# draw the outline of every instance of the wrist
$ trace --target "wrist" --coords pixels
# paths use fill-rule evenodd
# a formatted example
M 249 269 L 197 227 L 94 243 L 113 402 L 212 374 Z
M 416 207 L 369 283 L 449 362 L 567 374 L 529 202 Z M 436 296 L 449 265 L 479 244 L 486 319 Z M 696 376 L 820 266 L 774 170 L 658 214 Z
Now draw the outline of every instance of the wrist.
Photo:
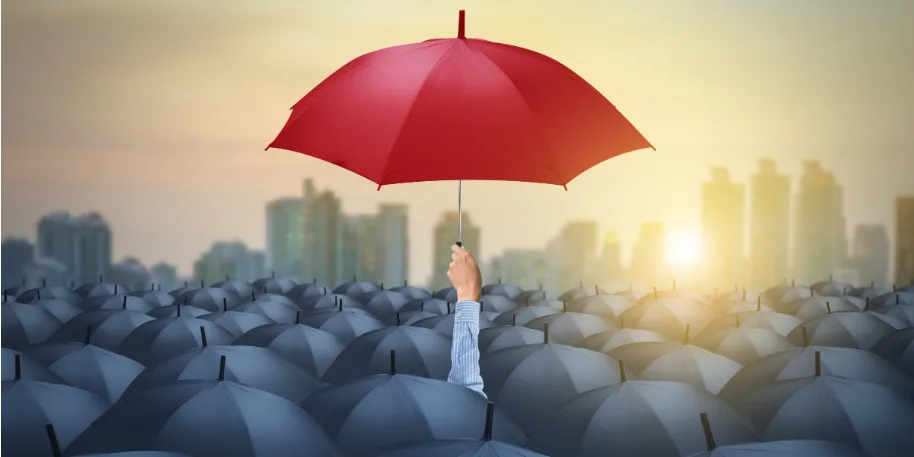
M 477 288 L 472 288 L 468 290 L 457 290 L 457 302 L 466 301 L 479 302 L 481 294 L 481 290 Z

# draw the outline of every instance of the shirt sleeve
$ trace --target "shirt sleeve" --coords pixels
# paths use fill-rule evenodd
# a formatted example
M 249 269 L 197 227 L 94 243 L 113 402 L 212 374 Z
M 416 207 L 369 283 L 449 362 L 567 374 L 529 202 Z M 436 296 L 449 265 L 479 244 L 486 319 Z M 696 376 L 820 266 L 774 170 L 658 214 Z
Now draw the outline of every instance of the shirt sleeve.
M 480 373 L 479 360 L 480 354 L 478 344 L 480 309 L 480 303 L 469 301 L 456 302 L 451 355 L 452 366 L 448 376 L 448 382 L 468 388 L 475 391 L 484 397 L 487 397 L 483 391 L 484 384 Z

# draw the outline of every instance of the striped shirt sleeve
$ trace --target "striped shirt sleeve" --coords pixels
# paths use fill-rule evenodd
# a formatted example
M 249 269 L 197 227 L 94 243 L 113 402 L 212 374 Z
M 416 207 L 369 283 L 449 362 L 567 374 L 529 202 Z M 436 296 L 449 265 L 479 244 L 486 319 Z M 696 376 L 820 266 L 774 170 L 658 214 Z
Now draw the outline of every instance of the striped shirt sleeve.
M 475 391 L 484 397 L 487 397 L 483 391 L 483 380 L 480 373 L 478 338 L 480 327 L 479 321 L 480 317 L 480 304 L 472 301 L 462 301 L 455 304 L 455 314 L 451 356 L 452 366 L 448 376 L 448 382 L 468 388 Z

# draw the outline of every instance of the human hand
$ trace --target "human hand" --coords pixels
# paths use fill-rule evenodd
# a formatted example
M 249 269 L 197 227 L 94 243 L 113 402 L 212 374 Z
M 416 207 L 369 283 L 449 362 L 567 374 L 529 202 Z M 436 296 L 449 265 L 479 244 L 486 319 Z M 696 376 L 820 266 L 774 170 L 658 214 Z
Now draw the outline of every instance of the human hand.
M 470 301 L 479 302 L 481 291 L 481 275 L 477 264 L 473 256 L 466 248 L 452 245 L 452 259 L 447 273 L 450 280 L 457 293 L 458 301 Z

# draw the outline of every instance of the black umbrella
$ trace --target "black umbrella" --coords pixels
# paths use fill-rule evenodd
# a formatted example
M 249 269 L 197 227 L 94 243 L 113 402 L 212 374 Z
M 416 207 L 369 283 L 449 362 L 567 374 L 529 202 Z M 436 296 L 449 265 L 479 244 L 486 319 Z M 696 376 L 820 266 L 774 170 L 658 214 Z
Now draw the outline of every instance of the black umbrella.
M 181 316 L 154 320 L 141 325 L 129 334 L 116 349 L 118 353 L 131 358 L 149 367 L 156 365 L 189 350 L 203 346 L 203 335 L 199 328 L 203 327 L 208 344 L 217 345 L 224 345 L 231 344 L 234 339 L 229 332 L 217 324 L 197 318 Z
M 884 306 L 903 305 L 914 305 L 914 292 L 890 292 L 876 297 L 869 300 L 869 309 L 879 308 Z
M 716 442 L 722 444 L 740 443 L 758 441 L 758 436 L 750 423 L 720 399 L 704 390 L 684 383 L 664 381 L 631 381 L 626 378 L 622 383 L 585 392 L 559 408 L 536 430 L 528 444 L 529 448 L 548 455 L 575 457 L 593 457 L 610 455 L 614 457 L 681 456 L 698 452 L 708 447 L 702 425 L 698 418 L 704 415 L 714 425 Z
M 588 314 L 566 312 L 539 317 L 524 324 L 527 328 L 540 329 L 549 324 L 550 340 L 558 344 L 577 345 L 586 338 L 614 327 L 606 323 L 602 317 Z
M 300 323 L 323 330 L 335 336 L 345 345 L 360 336 L 371 331 L 380 329 L 385 327 L 384 323 L 373 317 L 367 312 L 360 309 L 346 308 L 342 309 L 328 309 L 315 312 L 302 316 Z
M 693 344 L 733 360 L 743 365 L 753 362 L 766 356 L 792 349 L 796 346 L 786 338 L 770 330 L 764 329 L 739 326 L 710 333 L 705 331 L 696 338 Z
M 514 300 L 523 293 L 522 289 L 514 285 L 508 284 L 504 284 L 499 281 L 498 283 L 485 285 L 482 289 L 482 293 L 485 295 L 499 295 Z
M 686 326 L 689 326 L 691 334 L 697 334 L 718 316 L 717 312 L 712 310 L 708 305 L 694 299 L 682 298 L 661 298 L 636 305 L 626 311 L 620 316 L 626 327 L 655 331 L 674 341 L 682 341 L 685 336 Z
M 21 283 L 14 286 L 3 289 L 3 301 L 11 301 L 16 299 L 21 294 L 27 290 L 42 287 L 42 281 L 28 280 L 23 278 Z
M 901 306 L 886 306 L 875 310 L 874 312 L 879 316 L 885 316 L 886 322 L 897 328 L 905 328 L 914 327 L 914 305 L 903 305 Z
M 868 350 L 887 334 L 897 329 L 885 321 L 868 312 L 834 312 L 808 322 L 793 331 L 788 335 L 788 339 L 797 346 L 809 345 L 858 348 Z
M 129 451 L 125 452 L 105 453 L 87 454 L 83 454 L 74 457 L 192 457 L 185 454 L 161 451 Z
M 608 353 L 614 349 L 628 344 L 646 342 L 662 342 L 667 341 L 665 337 L 658 333 L 646 330 L 623 328 L 605 331 L 590 336 L 583 340 L 579 345 L 581 347 L 603 353 Z
M 872 352 L 880 356 L 885 359 L 914 379 L 914 328 L 895 331 L 886 335 L 872 348 Z
M 184 316 L 187 317 L 199 317 L 205 315 L 210 314 L 210 311 L 196 307 L 187 305 L 181 302 L 176 301 L 172 306 L 156 308 L 145 314 L 157 319 Z
M 451 314 L 449 315 L 438 315 L 421 319 L 408 325 L 436 330 L 449 338 L 453 336 L 456 314 Z M 480 315 L 479 324 L 479 328 L 483 329 L 495 326 L 491 321 L 481 316 Z
M 14 302 L 4 302 L 0 307 L 0 335 L 2 335 L 2 347 L 14 349 L 23 349 L 35 344 L 43 343 L 56 331 L 62 326 L 62 322 L 52 314 L 44 309 L 33 305 Z
M 183 294 L 188 291 L 196 289 L 197 287 L 193 285 L 188 284 L 188 282 L 184 280 L 183 287 L 178 288 L 168 292 L 171 296 L 177 297 Z
M 9 456 L 24 457 L 51 456 L 53 452 L 46 425 L 53 424 L 56 442 L 63 451 L 107 409 L 107 402 L 96 394 L 71 386 L 16 378 L 14 374 L 14 380 L 2 382 L 2 407 L 2 426 L 0 430 L 2 434 L 3 451 Z
M 228 310 L 199 316 L 199 318 L 213 322 L 225 328 L 232 336 L 236 338 L 252 329 L 262 326 L 276 323 L 277 322 L 263 315 L 250 312 Z
M 893 292 L 889 287 L 872 285 L 867 287 L 859 287 L 855 289 L 848 293 L 848 295 L 859 298 L 864 299 L 872 299 L 881 295 Z
M 402 306 L 400 308 L 398 312 L 401 314 L 417 311 L 423 311 L 438 315 L 449 314 L 453 309 L 453 303 L 436 298 L 421 298 L 419 299 L 412 299 Z
M 797 300 L 813 296 L 815 295 L 815 291 L 805 286 L 787 285 L 780 285 L 766 291 L 764 295 L 771 300 L 772 305 L 776 308 L 780 305 L 786 304 Z
M 738 362 L 694 345 L 670 342 L 644 342 L 624 345 L 610 351 L 609 355 L 623 362 L 643 379 L 648 380 L 684 382 L 717 394 L 724 386 L 742 367 Z
M 300 309 L 307 312 L 316 311 L 321 311 L 331 309 L 338 309 L 341 307 L 344 309 L 364 309 L 364 306 L 354 298 L 346 295 L 336 294 L 330 294 L 326 295 L 318 296 L 305 300 L 305 302 L 299 305 Z
M 693 302 L 707 306 L 710 306 L 710 302 L 705 296 L 695 292 L 681 289 L 676 289 L 674 283 L 674 288 L 669 290 L 660 290 L 655 287 L 652 292 L 644 295 L 637 300 L 637 304 L 642 304 L 657 301 L 670 301 L 676 303 L 682 303 Z
M 487 312 L 502 313 L 516 309 L 518 307 L 516 302 L 506 297 L 499 295 L 482 295 L 479 301 L 482 306 L 482 311 Z
M 284 294 L 300 307 L 304 307 L 305 303 L 314 298 L 333 293 L 329 288 L 321 284 L 314 282 L 312 283 L 300 284 L 294 287 Z M 250 295 L 248 293 L 244 295 Z
M 254 286 L 245 281 L 237 280 L 231 280 L 227 275 L 226 280 L 215 283 L 210 286 L 224 289 L 235 294 L 240 297 L 245 297 L 255 290 Z
M 403 294 L 410 300 L 426 298 L 431 298 L 431 293 L 427 290 L 422 288 L 411 286 L 404 282 L 404 286 L 396 287 L 389 290 Z
M 295 404 L 276 395 L 220 378 L 216 381 L 181 381 L 132 395 L 130 401 L 120 402 L 100 417 L 68 449 L 69 453 L 114 452 L 141 449 L 181 452 L 197 457 L 253 456 L 260 457 L 286 457 L 294 455 L 341 456 L 330 439 L 310 416 Z M 223 361 L 220 375 L 225 371 Z
M 852 297 L 831 297 L 815 296 L 794 301 L 775 308 L 778 312 L 794 315 L 805 322 L 836 312 L 849 311 L 859 311 L 864 309 L 865 305 L 865 301 Z
M 379 285 L 369 281 L 359 281 L 353 278 L 353 281 L 345 283 L 337 287 L 333 290 L 333 294 L 346 295 L 353 298 L 356 298 L 367 293 L 381 290 L 384 288 Z
M 847 295 L 856 288 L 848 283 L 830 280 L 818 282 L 810 286 L 816 293 L 825 296 L 838 297 Z
M 740 303 L 751 303 L 763 306 L 770 306 L 770 299 L 764 294 L 750 291 L 737 289 L 735 290 L 715 295 L 711 301 L 711 305 L 718 309 L 729 309 L 734 305 Z
M 74 292 L 83 299 L 87 299 L 97 297 L 113 295 L 124 295 L 131 292 L 128 288 L 120 284 L 103 282 L 101 276 L 98 283 L 89 283 L 79 286 Z
M 380 320 L 385 325 L 389 326 L 398 325 L 412 325 L 419 321 L 433 317 L 440 317 L 441 315 L 421 310 L 419 311 L 411 311 L 403 313 L 398 313 L 386 317 Z M 481 319 L 482 315 L 480 315 Z
M 91 328 L 91 338 L 92 344 L 109 350 L 115 350 L 120 343 L 135 329 L 143 324 L 154 320 L 154 318 L 144 314 L 128 310 L 99 310 L 80 314 L 64 324 L 47 340 L 51 343 L 85 342 L 87 328 Z
M 208 287 L 188 291 L 175 298 L 175 302 L 179 302 L 184 305 L 197 307 L 212 312 L 222 311 L 224 307 L 233 308 L 240 305 L 243 301 L 241 297 L 230 291 L 225 289 L 214 287 Z
M 480 361 L 481 373 L 485 383 L 484 392 L 524 430 L 529 432 L 547 420 L 555 409 L 583 392 L 616 383 L 621 379 L 617 361 L 603 354 L 584 349 L 548 343 L 512 347 L 484 354 Z M 548 328 L 544 337 L 548 342 Z
M 87 311 L 93 311 L 101 309 L 125 309 L 143 313 L 148 313 L 158 307 L 147 301 L 141 298 L 129 295 L 110 295 L 108 296 L 100 296 L 86 299 L 81 303 L 81 308 Z
M 252 329 L 234 341 L 233 346 L 254 346 L 271 349 L 290 362 L 306 369 L 318 377 L 323 377 L 332 363 L 339 355 L 345 346 L 334 334 L 304 325 L 292 324 L 272 324 Z
M 602 294 L 606 294 L 608 292 L 600 290 L 598 286 L 585 286 L 582 282 L 579 287 L 568 290 L 559 296 L 560 301 L 568 302 L 577 300 Z
M 297 304 L 284 295 L 265 292 L 251 292 L 249 296 L 242 297 L 242 305 L 257 302 L 278 302 L 293 307 L 297 307 Z
M 740 327 L 749 328 L 757 328 L 774 331 L 780 335 L 786 336 L 792 331 L 804 322 L 800 319 L 792 315 L 769 311 L 764 310 L 762 311 L 752 311 L 720 316 L 716 318 L 704 328 L 699 335 L 706 333 L 713 333 L 736 327 L 738 323 Z
M 486 328 L 481 330 L 478 337 L 478 345 L 481 353 L 492 352 L 503 349 L 530 344 L 541 344 L 544 340 L 544 331 L 520 326 L 499 326 Z
M 64 323 L 75 317 L 84 311 L 77 305 L 64 301 L 53 299 L 42 299 L 31 303 L 32 306 L 38 307 L 47 311 L 53 315 L 59 320 Z
M 365 309 L 375 316 L 381 318 L 395 314 L 399 311 L 401 307 L 411 300 L 401 293 L 388 290 L 379 291 L 369 292 L 359 297 L 359 301 L 363 304 Z
M 336 384 L 347 382 L 375 374 L 388 373 L 390 365 L 390 350 L 396 350 L 398 356 L 398 372 L 435 379 L 446 380 L 451 367 L 450 353 L 451 349 L 451 340 L 438 332 L 430 329 L 406 326 L 394 326 L 366 333 L 351 341 L 330 366 L 323 378 L 326 381 Z
M 376 456 L 379 450 L 392 445 L 439 439 L 477 439 L 484 435 L 486 411 L 488 403 L 484 397 L 471 390 L 448 382 L 401 374 L 379 374 L 336 386 L 316 394 L 304 402 L 303 407 L 317 420 L 348 456 Z M 512 444 L 522 444 L 527 438 L 514 424 L 497 410 L 492 424 L 492 438 Z M 389 351 L 386 355 L 388 373 L 392 371 L 399 373 L 399 356 L 395 361 Z
M 449 287 L 444 289 L 433 292 L 433 297 L 441 300 L 454 303 L 454 302 L 458 301 L 457 291 L 453 287 Z
M 461 439 L 459 440 L 436 440 L 411 444 L 381 453 L 378 457 L 424 457 L 428 456 L 445 457 L 498 457 L 502 456 L 523 457 L 548 457 L 522 447 L 496 441 L 488 440 Z
M 885 386 L 858 380 L 820 375 L 818 368 L 816 376 L 799 379 L 780 381 L 735 401 L 733 405 L 754 423 L 761 436 L 767 441 L 807 439 L 840 443 L 865 452 L 874 457 L 896 457 L 909 454 L 910 449 L 914 448 L 914 402 Z
M 625 296 L 615 295 L 604 294 L 584 298 L 573 301 L 567 304 L 567 310 L 573 312 L 596 315 L 614 321 L 624 312 L 633 306 L 634 302 Z
M 165 307 L 170 306 L 175 302 L 175 297 L 168 293 L 157 290 L 141 290 L 132 292 L 128 295 L 140 298 L 150 303 L 156 307 Z
M 272 350 L 260 347 L 243 346 L 206 346 L 191 350 L 149 369 L 137 377 L 123 398 L 127 401 L 143 392 L 179 381 L 198 380 L 202 381 L 215 379 L 219 374 L 221 356 L 226 358 L 224 379 L 272 393 L 297 403 L 302 401 L 324 385 L 313 373 L 288 361 Z
M 735 375 L 721 391 L 720 396 L 729 402 L 734 402 L 779 381 L 802 379 L 814 376 L 816 372 L 815 358 L 820 357 L 819 369 L 823 375 L 859 380 L 884 385 L 909 398 L 914 399 L 914 382 L 902 374 L 888 362 L 875 354 L 858 349 L 822 347 L 811 346 L 798 348 L 769 356 L 747 365 Z
M 913 283 L 905 287 L 897 288 L 897 291 L 901 292 L 914 293 L 914 281 L 911 282 Z
M 517 325 L 522 326 L 531 321 L 537 318 L 561 313 L 561 311 L 551 307 L 545 306 L 525 306 L 514 310 L 503 313 L 492 321 L 498 325 Z
M 256 301 L 241 306 L 235 309 L 242 312 L 258 314 L 268 318 L 278 323 L 285 323 L 283 324 L 294 323 L 300 316 L 301 311 L 297 306 L 281 301 L 258 299 Z
M 288 278 L 271 276 L 267 278 L 262 278 L 255 281 L 252 284 L 254 290 L 283 295 L 291 291 L 294 287 L 299 285 L 298 281 L 291 278 Z
M 787 440 L 759 443 L 744 443 L 715 447 L 706 451 L 693 454 L 688 457 L 782 457 L 787 456 L 810 457 L 870 457 L 862 452 L 841 444 L 823 441 L 807 440 Z
M 79 304 L 83 299 L 70 289 L 62 286 L 43 286 L 24 291 L 16 297 L 16 301 L 23 303 L 32 303 L 40 300 L 53 299 L 64 301 L 73 304 Z
M 514 299 L 522 306 L 528 303 L 532 306 L 538 304 L 535 302 L 552 301 L 556 301 L 561 302 L 558 295 L 548 290 L 536 289 L 538 290 L 533 290 L 525 291 Z
M 2 370 L 1 368 L 3 382 L 14 380 L 17 376 L 22 379 L 66 385 L 69 384 L 43 364 L 28 355 L 12 349 L 2 348 Z

